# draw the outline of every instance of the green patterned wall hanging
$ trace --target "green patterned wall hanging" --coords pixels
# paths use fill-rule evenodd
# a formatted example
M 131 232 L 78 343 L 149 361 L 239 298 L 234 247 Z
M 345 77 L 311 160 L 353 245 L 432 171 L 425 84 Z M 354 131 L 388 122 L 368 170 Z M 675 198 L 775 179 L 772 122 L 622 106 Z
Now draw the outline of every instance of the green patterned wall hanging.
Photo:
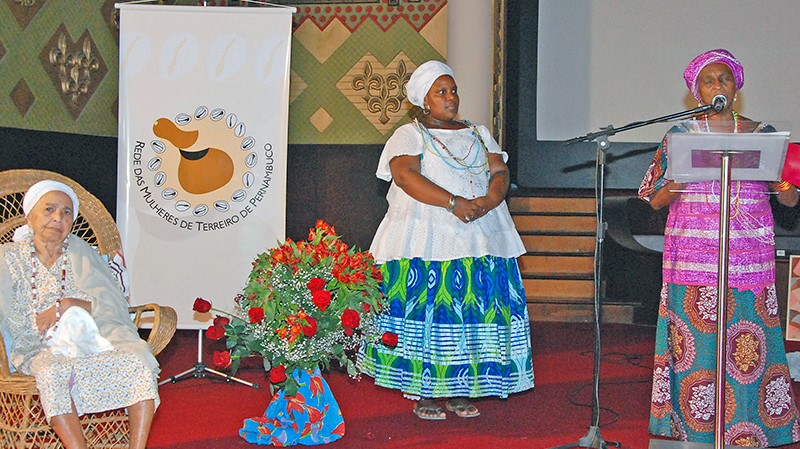
M 336 1 L 272 1 L 272 3 L 296 6 L 292 43 L 291 90 L 289 112 L 289 143 L 294 144 L 382 144 L 398 126 L 410 120 L 410 106 L 405 99 L 404 86 L 415 67 L 428 59 L 446 59 L 447 0 L 386 0 Z M 106 136 L 117 135 L 118 59 L 118 34 L 116 0 L 0 0 L 0 126 Z M 153 3 L 219 6 L 263 6 L 256 2 L 226 0 L 196 1 L 162 1 Z
M 29 129 L 58 131 L 103 136 L 112 136 L 117 134 L 118 61 L 118 30 L 114 22 L 114 1 L 86 0 L 0 0 L 0 126 Z
M 378 0 L 309 5 L 290 3 L 298 7 L 293 34 L 289 140 L 293 143 L 367 144 L 384 142 L 396 127 L 408 121 L 410 108 L 405 98 L 403 87 L 416 66 L 429 59 L 444 59 L 446 55 L 447 11 L 446 0 L 408 0 L 404 1 Z

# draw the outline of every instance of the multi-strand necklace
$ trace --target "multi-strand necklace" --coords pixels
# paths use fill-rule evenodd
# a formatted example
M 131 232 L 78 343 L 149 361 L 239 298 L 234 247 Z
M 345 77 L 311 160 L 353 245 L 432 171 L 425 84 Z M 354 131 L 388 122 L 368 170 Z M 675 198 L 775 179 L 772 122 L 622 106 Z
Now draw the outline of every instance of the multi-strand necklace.
M 31 241 L 31 288 L 32 300 L 33 316 L 36 316 L 39 303 L 39 291 L 36 283 L 38 272 L 38 267 L 41 263 L 36 255 L 36 250 L 33 241 Z M 65 241 L 62 247 L 62 253 L 60 257 L 61 261 L 61 273 L 59 297 L 56 301 L 57 303 L 65 298 L 66 290 L 66 277 L 68 258 L 68 247 Z M 55 323 L 53 330 L 57 329 L 58 323 Z
M 739 131 L 738 114 L 734 111 L 732 111 L 733 119 L 733 133 L 738 133 Z M 703 120 L 705 123 L 706 132 L 711 132 L 710 126 L 708 120 L 708 113 L 706 112 L 703 116 Z
M 477 175 L 485 171 L 488 173 L 488 168 L 489 164 L 488 159 L 489 152 L 480 135 L 473 124 L 466 122 L 460 122 L 469 127 L 474 139 L 468 150 L 466 155 L 462 158 L 456 156 L 440 139 L 433 135 L 427 127 L 415 120 L 418 127 L 423 135 L 423 140 L 426 147 L 430 149 L 432 153 L 443 159 L 448 166 L 460 170 L 464 170 L 474 175 Z M 472 160 L 468 162 L 472 153 L 476 142 L 480 144 L 483 152 L 478 151 L 472 156 Z M 481 154 L 485 155 L 483 161 L 478 162 Z M 437 147 L 437 144 L 447 155 L 442 154 Z M 448 158 L 453 160 L 457 165 L 450 164 Z
M 736 194 L 731 202 L 734 206 L 734 213 L 730 218 L 732 219 L 738 217 L 740 206 L 740 196 L 741 182 L 736 180 L 737 186 Z M 738 133 L 739 129 L 738 118 L 738 114 L 734 111 L 732 111 L 733 117 L 733 133 Z M 708 113 L 703 113 L 703 119 L 705 126 L 706 132 L 711 132 L 711 130 L 708 119 Z M 717 199 L 719 203 L 719 196 L 714 193 L 714 188 L 716 184 L 716 181 L 712 181 L 711 188 L 711 196 Z M 705 200 L 708 204 L 708 199 Z
M 736 181 L 736 193 L 732 200 L 733 212 L 730 217 L 731 220 L 739 218 L 743 228 L 752 230 L 759 229 L 764 226 L 757 218 L 746 212 L 740 214 L 741 208 L 741 181 Z M 764 243 L 774 244 L 774 239 L 772 235 L 764 236 L 756 234 L 753 236 L 758 240 Z M 732 110 L 733 118 L 733 133 L 739 133 L 739 129 L 738 114 Z M 711 190 L 711 196 L 715 198 L 718 203 L 720 202 L 719 195 L 713 191 L 717 181 L 712 181 Z M 706 132 L 711 132 L 706 113 L 703 118 L 705 123 Z

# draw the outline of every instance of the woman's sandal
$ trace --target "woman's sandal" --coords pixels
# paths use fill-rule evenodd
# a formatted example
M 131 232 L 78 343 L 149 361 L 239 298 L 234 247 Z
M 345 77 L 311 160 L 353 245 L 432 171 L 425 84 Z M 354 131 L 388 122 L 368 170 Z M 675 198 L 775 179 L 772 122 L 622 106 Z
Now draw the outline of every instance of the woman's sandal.
M 445 405 L 448 411 L 455 413 L 458 417 L 463 418 L 472 418 L 480 416 L 480 413 L 476 406 L 465 399 L 452 399 L 447 401 Z
M 415 406 L 413 410 L 414 414 L 419 418 L 425 420 L 442 420 L 446 419 L 446 415 L 443 409 L 438 405 L 434 402 L 426 403 L 420 400 Z

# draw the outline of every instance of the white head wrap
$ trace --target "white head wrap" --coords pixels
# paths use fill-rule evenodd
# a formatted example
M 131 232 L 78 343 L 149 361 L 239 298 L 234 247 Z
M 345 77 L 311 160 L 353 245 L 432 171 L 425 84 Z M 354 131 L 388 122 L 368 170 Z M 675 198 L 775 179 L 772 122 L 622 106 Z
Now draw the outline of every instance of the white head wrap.
M 68 195 L 72 201 L 73 205 L 73 223 L 77 216 L 79 209 L 79 200 L 72 188 L 60 182 L 51 180 L 44 180 L 36 183 L 29 188 L 23 199 L 23 211 L 26 218 L 31 211 L 42 197 L 49 192 L 54 191 L 60 191 Z M 16 229 L 13 238 L 14 241 L 19 241 L 25 238 L 33 235 L 33 231 L 27 224 Z
M 419 107 L 424 108 L 424 99 L 432 85 L 440 76 L 447 75 L 454 77 L 452 69 L 444 63 L 435 60 L 431 60 L 422 64 L 414 70 L 406 86 L 407 93 L 409 102 Z

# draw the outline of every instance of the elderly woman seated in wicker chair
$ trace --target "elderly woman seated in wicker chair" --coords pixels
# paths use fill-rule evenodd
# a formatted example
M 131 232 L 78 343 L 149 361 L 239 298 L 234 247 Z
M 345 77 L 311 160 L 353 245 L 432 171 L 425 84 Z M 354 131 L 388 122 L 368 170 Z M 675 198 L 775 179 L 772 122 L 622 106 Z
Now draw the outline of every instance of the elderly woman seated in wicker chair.
M 70 187 L 57 181 L 42 181 L 30 187 L 23 200 L 23 209 L 28 223 L 15 232 L 14 242 L 0 246 L 0 324 L 11 339 L 10 360 L 18 371 L 34 376 L 47 418 L 66 448 L 82 448 L 86 446 L 79 418 L 83 414 L 122 408 L 128 409 L 132 448 L 145 448 L 155 409 L 159 403 L 157 386 L 158 364 L 147 343 L 140 338 L 128 312 L 127 304 L 106 263 L 93 248 L 70 232 L 79 208 L 78 198 Z M 89 334 L 94 330 L 96 335 L 88 341 L 77 342 L 78 354 L 54 346 L 53 342 L 59 340 L 62 346 L 70 344 L 69 338 L 59 335 L 59 326 L 66 328 L 67 315 L 84 325 Z

